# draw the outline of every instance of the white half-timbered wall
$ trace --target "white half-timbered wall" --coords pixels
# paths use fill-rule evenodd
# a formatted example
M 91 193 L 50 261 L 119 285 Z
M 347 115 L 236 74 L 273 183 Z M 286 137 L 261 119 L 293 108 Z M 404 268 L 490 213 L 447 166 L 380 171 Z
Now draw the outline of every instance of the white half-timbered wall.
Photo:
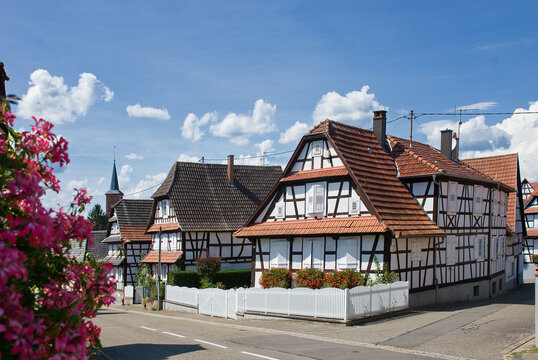
M 171 201 L 168 199 L 164 199 L 157 202 L 155 210 L 154 220 L 154 224 L 158 224 L 169 223 L 178 221 L 175 212 L 174 207 L 171 205 Z
M 151 249 L 151 242 L 128 242 L 124 244 L 124 249 L 126 257 L 125 282 L 126 285 L 136 286 L 136 276 L 140 262 L 141 258 L 147 254 Z
M 525 263 L 533 263 L 532 254 L 538 254 L 538 237 L 527 237 L 524 242 L 524 247 L 523 251 Z M 534 230 L 538 229 L 538 214 L 525 214 L 525 222 L 527 231 L 530 230 Z M 534 208 L 538 208 L 538 198 L 534 197 L 526 207 L 526 209 Z
M 311 182 L 300 184 L 291 184 L 286 186 L 282 186 L 278 193 L 259 216 L 256 222 L 274 221 L 297 220 L 311 218 L 328 218 L 371 215 L 355 190 L 352 187 L 349 181 L 340 179 L 341 180 L 319 181 Z
M 184 248 L 185 264 L 187 269 L 194 269 L 197 258 L 206 256 L 219 257 L 222 259 L 221 270 L 238 269 L 246 269 L 251 267 L 252 253 L 252 243 L 247 239 L 234 237 L 232 232 L 184 232 Z
M 366 235 L 342 236 L 337 239 L 330 237 L 295 237 L 291 239 L 258 239 L 256 243 L 256 252 L 254 258 L 256 287 L 260 287 L 259 281 L 262 271 L 272 268 L 287 268 L 293 271 L 311 267 L 326 271 L 334 270 L 355 269 L 364 273 L 374 273 L 376 269 L 374 262 L 375 257 L 382 269 L 385 255 L 385 236 L 379 235 Z
M 391 239 L 391 268 L 400 275 L 400 280 L 409 281 L 411 289 L 433 285 L 434 247 L 436 252 L 435 263 L 438 284 L 457 283 L 495 275 L 507 270 L 506 265 L 512 270 L 512 264 L 506 264 L 507 241 L 506 228 L 507 193 L 496 189 L 489 189 L 481 185 L 466 184 L 450 181 L 443 181 L 438 184 L 432 181 L 406 184 L 428 215 L 446 233 L 446 238 L 436 240 L 435 246 L 433 238 L 414 239 L 410 238 Z M 488 259 L 490 268 L 488 272 Z
M 331 145 L 325 139 L 321 139 L 305 143 L 300 153 L 291 170 L 293 172 L 304 170 L 318 169 L 343 166 L 343 163 Z

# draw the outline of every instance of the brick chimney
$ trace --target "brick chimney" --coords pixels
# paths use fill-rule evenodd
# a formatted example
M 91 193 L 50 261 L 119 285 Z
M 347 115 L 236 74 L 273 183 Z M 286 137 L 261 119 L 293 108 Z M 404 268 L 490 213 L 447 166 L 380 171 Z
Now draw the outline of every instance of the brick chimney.
M 228 179 L 231 186 L 232 185 L 233 186 L 235 181 L 234 174 L 234 155 L 228 155 L 227 172 Z
M 453 131 L 449 129 L 446 129 L 441 131 L 441 154 L 445 157 L 450 160 L 452 160 L 452 135 Z
M 386 111 L 384 110 L 373 111 L 374 115 L 373 116 L 373 131 L 381 146 L 384 151 L 386 147 Z

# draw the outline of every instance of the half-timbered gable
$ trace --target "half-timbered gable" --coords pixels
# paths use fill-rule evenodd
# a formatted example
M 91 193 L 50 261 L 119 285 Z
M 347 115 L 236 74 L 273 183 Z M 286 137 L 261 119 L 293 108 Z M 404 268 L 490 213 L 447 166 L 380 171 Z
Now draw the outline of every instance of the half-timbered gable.
M 532 279 L 533 275 L 534 264 L 533 255 L 538 254 L 538 187 L 535 187 L 536 190 L 527 196 L 524 207 L 524 211 L 526 230 L 526 236 L 524 240 L 524 248 L 525 274 L 525 279 Z
M 317 125 L 302 139 L 289 162 L 279 183 L 236 236 L 248 238 L 255 244 L 254 264 L 256 281 L 265 269 L 279 267 L 295 270 L 306 267 L 314 267 L 326 270 L 352 268 L 368 273 L 374 273 L 374 258 L 396 272 L 401 280 L 409 281 L 415 304 L 437 301 L 438 292 L 442 302 L 488 295 L 489 280 L 505 273 L 505 251 L 507 194 L 513 190 L 508 186 L 443 155 L 440 151 L 424 144 L 414 143 L 410 146 L 401 139 L 385 135 L 386 116 L 384 111 L 374 112 L 374 131 L 366 130 L 328 120 Z M 321 144 L 322 154 L 316 149 L 317 156 L 338 157 L 339 161 L 313 160 L 313 143 Z M 460 286 L 459 298 L 454 297 L 452 286 Z
M 178 268 L 193 269 L 198 258 L 207 256 L 220 257 L 222 261 L 221 269 L 242 269 L 251 267 L 252 245 L 247 239 L 238 238 L 232 235 L 247 219 L 268 193 L 281 176 L 280 166 L 239 166 L 233 164 L 233 157 L 229 157 L 228 164 L 207 164 L 180 162 L 175 163 L 163 183 L 153 196 L 154 200 L 147 231 L 153 238 L 152 250 L 143 261 L 152 264 L 155 275 L 157 271 L 159 238 L 161 243 L 161 275 L 164 280 L 168 271 Z
M 538 183 L 534 183 L 530 182 L 525 178 L 521 183 L 522 197 L 524 202 L 526 202 L 529 197 L 533 194 L 535 190 L 538 190 Z

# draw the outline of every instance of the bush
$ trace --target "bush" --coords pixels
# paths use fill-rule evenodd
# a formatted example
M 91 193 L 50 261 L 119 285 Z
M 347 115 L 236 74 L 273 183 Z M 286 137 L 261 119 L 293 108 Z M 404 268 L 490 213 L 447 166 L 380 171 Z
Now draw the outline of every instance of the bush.
M 208 278 L 202 278 L 201 281 L 200 285 L 200 289 L 213 288 L 224 289 L 222 290 L 226 289 L 224 285 L 220 282 L 215 283 L 211 282 Z
M 325 273 L 321 270 L 313 268 L 306 268 L 304 269 L 298 270 L 296 274 L 295 283 L 297 287 L 307 287 L 313 289 L 319 289 L 324 285 L 325 281 Z
M 155 280 L 152 285 L 149 289 L 150 289 L 150 294 L 149 298 L 155 301 L 157 301 L 158 296 L 157 295 L 157 283 Z M 160 297 L 161 303 L 164 299 L 165 295 L 165 283 L 161 281 L 160 288 Z
M 390 272 L 388 268 L 388 264 L 384 263 L 382 271 L 378 260 L 374 256 L 374 261 L 376 268 L 375 279 L 368 279 L 367 286 L 373 286 L 377 284 L 389 284 L 394 282 L 398 280 L 398 275 L 394 272 Z
M 226 289 L 245 287 L 245 286 L 250 287 L 251 283 L 251 270 L 247 269 L 245 270 L 231 270 L 219 271 L 215 276 L 214 280 L 217 284 L 217 282 L 222 282 Z
M 201 257 L 196 260 L 196 268 L 201 278 L 206 278 L 213 282 L 215 274 L 220 270 L 221 264 L 221 257 Z
M 273 268 L 263 272 L 259 282 L 263 288 L 271 288 L 275 287 L 290 288 L 292 275 L 290 270 L 285 268 Z
M 532 261 L 536 263 L 538 263 L 538 254 L 533 254 L 532 257 Z
M 167 276 L 167 281 L 169 285 L 176 286 L 181 286 L 199 288 L 200 284 L 201 278 L 199 273 L 195 271 L 170 271 Z
M 365 278 L 361 273 L 356 270 L 352 269 L 347 269 L 342 271 L 333 271 L 326 274 L 325 278 L 325 282 L 326 286 L 335 288 L 346 289 L 346 288 L 350 289 L 355 287 L 360 286 L 365 284 Z

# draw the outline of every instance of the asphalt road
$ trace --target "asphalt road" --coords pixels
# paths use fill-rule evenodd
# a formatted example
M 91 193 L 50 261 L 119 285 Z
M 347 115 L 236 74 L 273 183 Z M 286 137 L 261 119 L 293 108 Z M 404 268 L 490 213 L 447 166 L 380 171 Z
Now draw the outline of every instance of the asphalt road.
M 498 359 L 516 343 L 534 332 L 534 284 L 489 301 L 460 305 L 423 308 L 405 316 L 352 327 L 335 324 L 292 320 L 252 319 L 229 320 L 182 312 L 157 312 L 145 311 L 137 306 L 114 307 L 101 311 L 96 319 L 96 324 L 102 327 L 103 359 L 109 359 L 291 359 L 457 359 L 465 358 L 486 359 Z

